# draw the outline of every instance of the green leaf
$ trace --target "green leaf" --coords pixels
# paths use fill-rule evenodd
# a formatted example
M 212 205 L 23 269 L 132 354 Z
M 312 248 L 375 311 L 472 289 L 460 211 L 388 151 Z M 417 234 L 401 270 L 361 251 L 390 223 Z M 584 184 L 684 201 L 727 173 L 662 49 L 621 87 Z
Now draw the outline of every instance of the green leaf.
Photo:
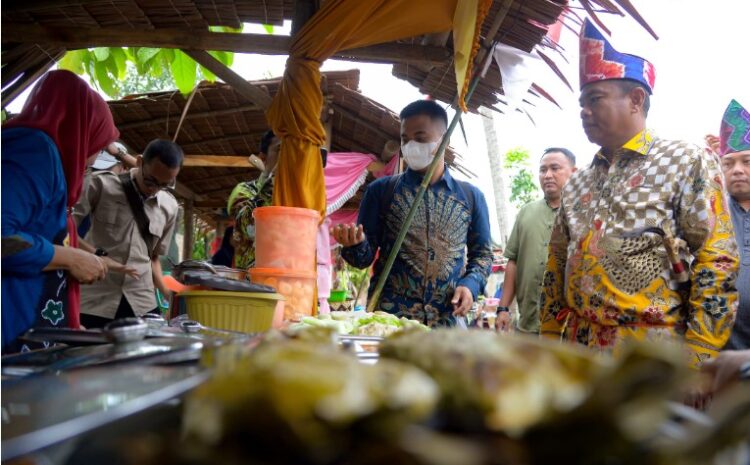
M 138 47 L 128 47 L 124 49 L 127 59 L 132 62 L 135 63 L 137 62 L 137 55 Z
M 83 61 L 85 50 L 75 50 L 66 53 L 63 57 L 58 63 L 58 68 L 68 70 L 80 75 L 84 73 L 85 71 L 83 64 Z
M 172 73 L 176 86 L 183 94 L 187 94 L 192 91 L 196 84 L 197 68 L 197 63 L 180 50 L 174 52 L 175 57 L 171 67 Z
M 102 62 L 108 59 L 110 55 L 110 49 L 105 47 L 99 47 L 93 49 L 94 57 L 95 55 L 96 60 Z
M 112 54 L 110 54 L 109 58 L 103 62 L 108 72 L 113 79 L 118 79 L 119 70 L 118 69 L 117 64 Z
M 263 24 L 263 27 L 268 34 L 273 35 L 274 31 L 274 26 L 272 25 Z
M 124 49 L 118 47 L 116 48 L 112 48 L 110 52 L 112 60 L 115 64 L 116 72 L 112 74 L 115 75 L 119 81 L 120 80 L 124 79 L 126 75 L 127 65 L 127 55 Z
M 103 92 L 112 98 L 116 98 L 118 94 L 116 86 L 114 82 L 108 73 L 106 64 L 100 61 L 97 61 L 94 66 L 94 72 L 96 80 L 99 84 Z
M 163 49 L 146 47 L 142 47 L 137 50 L 136 54 L 138 62 L 145 64 L 151 60 L 163 50 Z
M 199 65 L 200 72 L 204 79 L 205 79 L 210 82 L 215 82 L 217 78 L 210 70 L 206 68 L 202 65 Z
M 235 33 L 240 33 L 242 32 L 244 28 L 244 24 L 243 24 L 238 28 L 232 28 L 228 26 L 209 26 L 209 31 L 212 32 Z
M 219 59 L 222 63 L 228 67 L 231 67 L 233 63 L 235 55 L 234 53 L 225 51 L 218 51 L 217 54 L 217 59 Z

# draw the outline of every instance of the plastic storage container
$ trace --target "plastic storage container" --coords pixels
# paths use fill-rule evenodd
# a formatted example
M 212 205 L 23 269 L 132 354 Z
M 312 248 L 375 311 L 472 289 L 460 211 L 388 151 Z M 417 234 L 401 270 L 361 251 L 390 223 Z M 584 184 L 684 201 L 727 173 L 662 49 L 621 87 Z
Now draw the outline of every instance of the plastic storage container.
M 285 298 L 284 307 L 284 320 L 291 321 L 299 321 L 302 317 L 313 315 L 316 280 L 316 272 L 262 268 L 250 268 L 249 271 L 252 282 L 272 286 Z
M 330 292 L 330 296 L 328 299 L 329 302 L 337 303 L 346 301 L 347 299 L 347 291 L 345 290 L 331 290 Z
M 193 290 L 180 293 L 179 297 L 184 299 L 188 316 L 205 326 L 213 328 L 251 333 L 267 331 L 273 327 L 280 327 L 283 310 L 284 297 L 277 293 L 261 293 Z
M 259 268 L 275 268 L 293 270 L 314 270 L 316 266 L 316 238 L 320 216 L 317 211 L 301 208 L 272 206 L 256 208 L 253 212 L 256 236 L 255 241 L 255 265 Z

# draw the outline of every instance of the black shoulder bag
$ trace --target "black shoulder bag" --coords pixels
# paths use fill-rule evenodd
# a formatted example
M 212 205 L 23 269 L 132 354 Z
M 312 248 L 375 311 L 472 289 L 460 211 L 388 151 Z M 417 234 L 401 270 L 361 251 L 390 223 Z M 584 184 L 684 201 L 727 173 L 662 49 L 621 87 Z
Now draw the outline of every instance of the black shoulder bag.
M 150 258 L 153 259 L 156 252 L 153 237 L 150 232 L 150 222 L 145 212 L 144 203 L 141 196 L 138 192 L 130 173 L 126 172 L 118 176 L 124 189 L 125 195 L 132 211 L 138 229 L 146 245 Z

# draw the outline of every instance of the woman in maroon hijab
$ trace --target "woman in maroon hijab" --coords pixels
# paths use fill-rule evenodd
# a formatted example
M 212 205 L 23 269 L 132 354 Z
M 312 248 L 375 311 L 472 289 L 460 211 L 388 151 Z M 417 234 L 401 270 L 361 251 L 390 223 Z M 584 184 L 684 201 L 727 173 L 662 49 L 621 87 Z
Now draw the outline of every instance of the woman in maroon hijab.
M 107 271 L 105 260 L 77 248 L 77 237 L 70 211 L 79 199 L 85 170 L 97 153 L 120 137 L 107 104 L 87 83 L 70 71 L 51 71 L 43 76 L 32 91 L 21 113 L 2 127 L 2 345 L 4 351 L 21 334 L 33 326 L 79 327 L 79 282 L 88 283 L 103 278 Z

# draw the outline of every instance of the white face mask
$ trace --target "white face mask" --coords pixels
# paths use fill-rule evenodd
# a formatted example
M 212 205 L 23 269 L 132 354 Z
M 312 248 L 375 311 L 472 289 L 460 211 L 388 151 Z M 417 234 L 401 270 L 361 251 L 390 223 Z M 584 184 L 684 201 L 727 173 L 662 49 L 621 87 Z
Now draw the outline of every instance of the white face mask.
M 421 143 L 413 140 L 401 146 L 401 150 L 409 167 L 413 170 L 419 171 L 424 169 L 431 163 L 435 152 L 440 142 L 433 142 Z

